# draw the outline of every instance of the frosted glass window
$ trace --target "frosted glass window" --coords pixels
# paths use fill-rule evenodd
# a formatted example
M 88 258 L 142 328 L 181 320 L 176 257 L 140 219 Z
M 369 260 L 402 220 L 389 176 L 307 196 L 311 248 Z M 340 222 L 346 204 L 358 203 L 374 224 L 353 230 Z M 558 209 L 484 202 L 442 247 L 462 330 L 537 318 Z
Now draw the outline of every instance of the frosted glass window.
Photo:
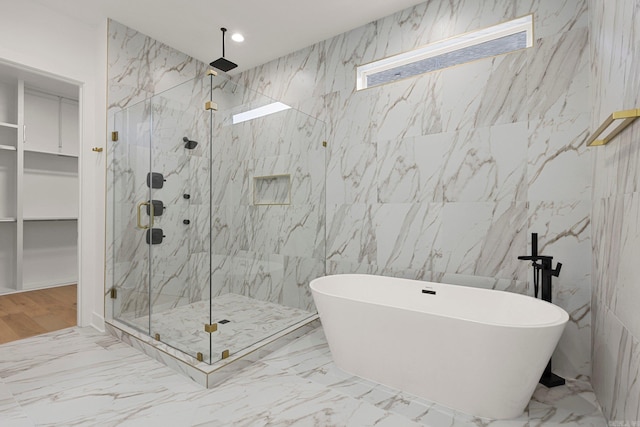
M 521 18 L 481 30 L 465 34 L 362 66 L 357 68 L 357 90 L 363 89 L 430 72 L 482 59 L 512 52 L 532 46 L 533 32 L 532 15 Z

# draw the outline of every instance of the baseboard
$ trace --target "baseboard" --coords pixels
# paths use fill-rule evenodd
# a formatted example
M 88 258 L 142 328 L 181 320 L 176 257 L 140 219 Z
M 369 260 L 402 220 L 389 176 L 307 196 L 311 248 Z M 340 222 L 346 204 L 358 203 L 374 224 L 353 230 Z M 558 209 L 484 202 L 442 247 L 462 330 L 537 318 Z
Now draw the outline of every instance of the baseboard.
M 92 316 L 92 320 L 90 326 L 101 332 L 105 332 L 105 322 L 104 317 L 93 311 Z

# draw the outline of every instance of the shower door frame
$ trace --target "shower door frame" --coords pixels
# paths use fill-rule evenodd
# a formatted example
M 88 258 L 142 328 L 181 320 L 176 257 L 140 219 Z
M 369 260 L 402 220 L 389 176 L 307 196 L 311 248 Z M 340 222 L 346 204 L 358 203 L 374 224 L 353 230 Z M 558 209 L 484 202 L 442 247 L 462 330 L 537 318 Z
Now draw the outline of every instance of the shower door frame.
M 145 234 L 158 225 L 158 216 L 154 215 L 153 200 L 163 198 L 157 194 L 162 190 L 146 184 L 147 176 L 155 172 L 163 172 L 154 163 L 160 157 L 171 158 L 182 157 L 178 162 L 177 170 L 187 169 L 188 177 L 172 190 L 171 200 L 163 200 L 167 208 L 180 216 L 180 227 L 189 227 L 189 206 L 188 191 L 182 191 L 193 176 L 189 168 L 191 151 L 174 151 L 187 148 L 182 140 L 181 133 L 177 150 L 174 137 L 170 139 L 171 148 L 162 153 L 158 151 L 164 149 L 162 142 L 166 141 L 165 130 L 156 127 L 173 128 L 160 123 L 162 118 L 155 116 L 157 108 L 161 113 L 170 110 L 168 114 L 180 121 L 181 112 L 188 116 L 187 110 L 171 109 L 172 96 L 170 92 L 185 85 L 189 91 L 191 83 L 200 84 L 197 79 L 188 81 L 116 112 L 109 118 L 114 130 L 109 152 L 112 170 L 111 181 L 111 218 L 107 221 L 112 226 L 110 239 L 113 246 L 107 276 L 111 283 L 108 283 L 107 296 L 112 298 L 111 307 L 106 307 L 107 319 L 116 320 L 199 361 L 211 362 L 211 334 L 206 331 L 207 325 L 211 324 L 211 307 L 209 302 L 207 313 L 208 319 L 198 324 L 197 331 L 189 331 L 206 341 L 194 351 L 176 340 L 172 342 L 154 330 L 155 301 L 162 291 L 156 288 L 154 266 L 168 264 L 167 260 L 156 260 L 158 249 L 146 242 Z M 210 301 L 211 284 L 210 265 L 210 236 L 202 241 L 208 260 L 207 282 L 200 284 L 203 300 Z M 205 229 L 210 227 L 210 194 L 200 194 L 202 207 L 208 212 Z M 202 149 L 200 161 L 210 164 L 210 150 Z M 172 233 L 174 238 L 186 240 L 189 247 L 188 231 Z M 203 104 L 192 108 L 203 112 L 203 116 L 198 118 L 211 120 L 211 115 L 205 113 Z M 211 140 L 211 126 L 206 122 L 200 129 L 206 130 L 206 139 Z M 117 271 L 124 252 L 126 272 Z M 189 258 L 181 258 L 182 270 L 188 271 Z M 118 193 L 118 184 L 124 187 L 125 202 Z M 210 167 L 207 167 L 206 185 L 211 186 Z M 134 303 L 126 299 L 132 294 L 131 289 L 142 291 L 133 296 Z M 188 133 L 176 125 L 174 130 L 178 132 Z M 178 104 L 192 101 L 178 98 Z M 169 306 L 180 306 L 179 302 L 169 302 Z M 207 85 L 204 78 L 200 78 L 203 88 Z M 132 176 L 123 178 L 123 170 Z M 164 176 L 166 182 L 177 179 Z M 123 215 L 127 224 L 120 225 Z M 140 322 L 140 317 L 146 317 L 146 321 Z M 206 142 L 200 148 L 209 146 Z M 129 245 L 122 242 L 129 239 Z

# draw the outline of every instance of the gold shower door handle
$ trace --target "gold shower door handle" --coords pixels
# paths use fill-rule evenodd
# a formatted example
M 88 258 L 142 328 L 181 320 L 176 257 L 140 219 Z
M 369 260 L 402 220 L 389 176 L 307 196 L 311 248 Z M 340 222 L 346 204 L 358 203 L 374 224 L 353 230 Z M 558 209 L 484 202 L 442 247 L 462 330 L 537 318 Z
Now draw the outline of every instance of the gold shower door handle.
M 153 228 L 154 224 L 154 210 L 153 203 L 149 202 L 140 202 L 137 206 L 137 226 L 138 228 L 143 230 Z M 150 211 L 150 223 L 146 225 L 141 224 L 142 213 L 141 215 L 141 210 L 143 206 L 148 206 Z

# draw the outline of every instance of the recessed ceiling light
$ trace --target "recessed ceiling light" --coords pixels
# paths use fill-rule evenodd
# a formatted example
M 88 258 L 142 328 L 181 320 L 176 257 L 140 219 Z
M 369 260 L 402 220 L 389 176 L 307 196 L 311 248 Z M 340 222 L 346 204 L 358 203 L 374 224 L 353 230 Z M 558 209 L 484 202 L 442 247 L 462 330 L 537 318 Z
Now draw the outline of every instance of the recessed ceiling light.
M 242 42 L 244 41 L 244 37 L 242 34 L 238 33 L 234 33 L 231 38 L 232 38 L 233 41 L 238 42 Z

